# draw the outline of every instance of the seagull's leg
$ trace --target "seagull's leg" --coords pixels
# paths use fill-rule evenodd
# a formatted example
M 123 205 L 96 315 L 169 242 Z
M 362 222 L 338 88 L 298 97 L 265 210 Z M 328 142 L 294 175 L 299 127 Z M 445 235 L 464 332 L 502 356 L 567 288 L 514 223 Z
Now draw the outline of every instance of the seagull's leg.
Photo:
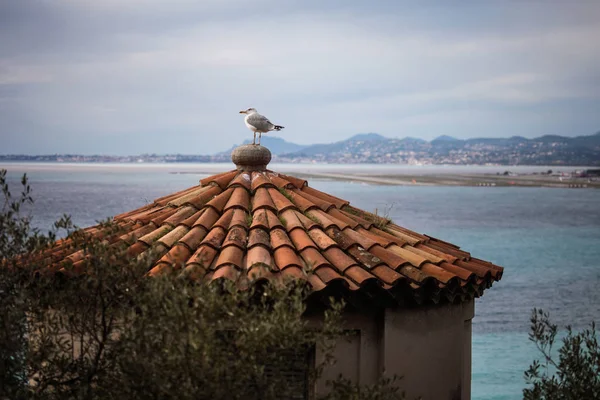
M 258 142 L 259 146 L 261 141 L 262 136 L 262 132 L 259 132 L 259 144 Z
M 256 132 L 254 132 L 254 136 L 253 145 L 257 144 L 256 143 Z

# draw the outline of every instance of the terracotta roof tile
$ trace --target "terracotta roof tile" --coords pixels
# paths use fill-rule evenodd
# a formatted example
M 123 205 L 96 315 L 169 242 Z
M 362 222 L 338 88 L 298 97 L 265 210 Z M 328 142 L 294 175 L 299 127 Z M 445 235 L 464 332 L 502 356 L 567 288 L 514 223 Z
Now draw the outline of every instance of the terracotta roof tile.
M 355 220 L 351 218 L 345 213 L 335 208 L 328 210 L 328 214 L 351 227 L 352 229 L 356 229 L 359 225 L 359 223 Z
M 338 208 L 341 208 L 349 204 L 349 202 L 338 198 L 307 186 L 306 186 L 301 190 L 308 194 L 322 199 L 333 204 Z
M 246 172 L 243 172 L 239 174 L 229 183 L 228 187 L 235 187 L 237 186 L 242 187 L 248 190 L 248 191 L 251 190 L 251 174 Z
M 249 269 L 257 264 L 261 264 L 269 268 L 271 267 L 273 261 L 270 252 L 264 247 L 260 246 L 256 246 L 249 249 L 247 255 L 246 265 L 246 269 Z
M 292 240 L 293 244 L 298 251 L 301 251 L 308 247 L 312 247 L 316 249 L 317 247 L 307 233 L 303 230 L 299 229 L 294 229 L 289 235 L 290 239 Z
M 279 213 L 289 209 L 297 209 L 297 207 L 283 194 L 279 190 L 275 188 L 268 188 L 267 190 L 275 206 Z
M 226 230 L 221 227 L 214 227 L 209 232 L 206 237 L 202 240 L 201 245 L 208 245 L 216 249 L 220 249 L 222 243 L 226 236 Z
M 157 206 L 155 205 L 163 206 L 167 204 L 170 200 L 177 198 L 182 197 L 191 192 L 195 191 L 199 186 L 194 186 L 166 196 L 161 197 L 157 199 L 155 199 L 154 204 L 151 206 Z M 124 214 L 122 214 L 114 218 L 123 218 Z
M 229 230 L 227 235 L 221 247 L 225 247 L 230 245 L 234 245 L 243 250 L 246 248 L 247 238 L 247 233 L 245 229 L 237 225 Z
M 211 280 L 215 281 L 219 279 L 227 279 L 231 281 L 237 281 L 241 275 L 239 270 L 232 265 L 225 265 L 220 268 L 216 270 L 212 276 Z
M 219 213 L 223 211 L 232 194 L 234 190 L 234 188 L 230 188 L 216 196 L 206 204 L 207 207 L 211 207 L 215 209 L 215 211 L 219 212 Z
M 415 245 L 421 242 L 421 240 L 420 239 L 401 231 L 387 227 L 387 232 L 401 239 L 409 244 L 414 246 Z
M 274 249 L 274 258 L 276 266 L 281 270 L 285 269 L 287 267 L 292 266 L 296 266 L 300 268 L 304 267 L 300 259 L 296 253 L 292 248 L 286 246 L 282 246 Z
M 191 251 L 195 251 L 197 249 L 201 242 L 206 236 L 208 232 L 203 226 L 195 226 L 184 236 L 180 239 L 180 243 L 184 243 Z
M 262 208 L 266 208 L 272 211 L 278 211 L 267 189 L 263 188 L 258 188 L 255 192 L 253 199 L 252 206 L 253 206 L 252 210 L 254 211 Z
M 357 264 L 356 260 L 347 255 L 344 251 L 336 247 L 332 247 L 322 252 L 323 254 L 330 263 L 335 266 L 337 270 L 343 273 L 349 267 Z
M 386 248 L 390 251 L 396 254 L 404 259 L 414 266 L 419 267 L 424 263 L 428 261 L 427 259 L 419 255 L 407 250 L 408 246 L 404 248 L 396 245 L 393 245 Z
M 355 221 L 362 227 L 366 229 L 370 229 L 374 225 L 372 221 L 363 218 L 365 212 L 350 206 L 346 206 L 341 210 L 342 214 L 351 219 Z
M 266 211 L 263 209 L 255 211 L 251 214 L 252 222 L 250 228 L 251 230 L 256 228 L 265 230 L 269 230 L 269 226 L 268 217 Z
M 230 209 L 222 214 L 218 220 L 213 224 L 213 227 L 220 227 L 226 230 L 228 229 L 231 223 L 234 214 L 234 210 Z
M 246 211 L 250 210 L 249 206 L 250 200 L 249 192 L 245 188 L 241 187 L 234 188 L 230 198 L 224 208 L 225 211 L 231 208 L 240 208 Z
M 210 187 L 201 187 L 199 186 L 194 188 L 190 191 L 185 193 L 184 195 L 175 197 L 170 200 L 167 204 L 170 206 L 178 207 L 187 203 L 191 200 L 196 199 L 200 195 L 210 190 Z
M 189 228 L 193 227 L 194 224 L 198 219 L 206 210 L 207 209 L 204 209 L 197 211 L 193 214 L 181 222 L 181 224 L 186 226 Z
M 296 189 L 292 189 L 292 192 L 297 195 L 302 197 L 311 203 L 314 204 L 319 208 L 326 212 L 330 209 L 335 208 L 334 204 L 323 199 L 312 195 L 301 190 Z
M 115 217 L 120 231 L 116 234 L 99 225 L 85 229 L 86 234 L 117 246 L 125 243 L 132 258 L 145 253 L 157 255 L 148 267 L 149 275 L 176 273 L 196 281 L 233 280 L 241 289 L 260 279 L 279 284 L 290 279 L 307 280 L 315 293 L 322 291 L 345 291 L 357 301 L 377 300 L 381 305 L 397 299 L 401 303 L 411 299 L 415 304 L 436 303 L 445 298 L 447 302 L 462 301 L 482 294 L 483 290 L 502 277 L 503 268 L 475 258 L 455 245 L 408 230 L 374 214 L 349 206 L 348 202 L 309 187 L 304 180 L 268 171 L 243 172 L 235 170 L 203 179 L 201 184 L 159 199 L 150 204 Z M 41 258 L 49 265 L 45 271 L 74 274 L 85 273 L 85 252 L 74 247 L 70 239 L 57 241 L 55 247 L 42 253 Z
M 390 267 L 395 270 L 401 266 L 410 262 L 408 261 L 394 252 L 394 251 L 386 249 L 380 245 L 376 245 L 369 249 L 370 254 L 371 253 L 383 261 Z
M 378 279 L 374 275 L 363 269 L 357 266 L 353 266 L 344 271 L 345 276 L 349 277 L 353 281 L 360 286 L 364 285 L 366 282 L 371 281 L 375 282 Z
M 121 236 L 121 240 L 127 243 L 136 241 L 138 239 L 154 230 L 154 226 L 150 224 L 146 225 L 144 225 L 139 228 L 129 232 Z
M 251 189 L 254 193 L 258 188 L 265 187 L 275 187 L 275 186 L 263 173 L 255 171 L 256 172 L 252 172 L 251 179 Z
M 279 174 L 280 177 L 292 183 L 296 188 L 301 189 L 305 186 L 307 185 L 307 181 L 294 177 L 282 174 Z
M 377 243 L 369 238 L 351 229 L 347 229 L 343 231 L 343 234 L 347 236 L 353 244 L 357 244 L 364 248 L 368 250 L 377 245 Z
M 451 263 L 455 262 L 457 258 L 456 257 L 446 253 L 440 251 L 428 246 L 429 245 L 423 244 L 419 244 L 414 247 L 416 248 L 423 251 L 434 255 L 447 261 Z
M 222 191 L 218 186 L 209 187 L 197 195 L 187 200 L 186 203 L 190 204 L 199 209 L 203 207 L 212 199 L 217 195 L 221 193 Z
M 395 285 L 400 280 L 404 279 L 403 276 L 398 273 L 387 265 L 380 265 L 370 270 L 371 273 L 378 278 L 383 282 L 390 285 Z
M 300 267 L 291 266 L 281 271 L 280 274 L 282 275 L 283 279 L 289 280 L 290 279 L 298 279 L 305 280 L 306 276 Z
M 305 213 L 309 218 L 320 225 L 325 229 L 327 229 L 333 226 L 337 227 L 338 229 L 342 229 L 330 219 L 326 213 L 321 210 L 310 210 Z
M 138 241 L 129 247 L 127 250 L 128 255 L 132 256 L 137 256 L 142 253 L 148 249 L 149 245 L 142 241 Z
M 322 229 L 322 225 L 320 225 L 320 223 L 315 220 L 309 218 L 300 212 L 295 212 L 296 215 L 299 220 L 302 224 L 304 228 L 304 229 L 309 230 L 316 228 Z
M 283 246 L 287 246 L 292 249 L 294 248 L 293 244 L 290 239 L 286 232 L 282 229 L 272 229 L 270 232 L 271 245 L 273 249 L 276 249 Z
M 323 250 L 327 250 L 331 247 L 337 247 L 338 243 L 326 234 L 326 233 L 319 229 L 313 229 L 308 231 L 309 236 L 318 247 Z
M 421 268 L 421 271 L 435 278 L 439 281 L 443 283 L 447 283 L 453 279 L 455 280 L 459 278 L 454 274 L 448 271 L 433 264 L 429 263 L 425 263 Z
M 193 264 L 201 266 L 206 272 L 210 267 L 218 254 L 217 250 L 212 247 L 208 245 L 201 245 L 186 263 L 186 266 Z
M 162 237 L 158 240 L 167 247 L 170 248 L 190 230 L 184 225 L 175 228 L 167 234 Z
M 247 245 L 249 249 L 257 245 L 261 245 L 268 249 L 271 247 L 271 241 L 270 236 L 267 232 L 268 228 L 264 229 L 250 229 L 249 237 Z
M 346 250 L 352 257 L 358 261 L 360 265 L 365 267 L 367 269 L 371 269 L 379 265 L 385 264 L 383 260 L 380 259 L 363 248 L 359 246 L 354 246 Z
M 273 211 L 267 210 L 266 213 L 270 229 L 274 229 L 279 228 L 284 229 L 284 227 L 277 215 L 272 212 Z
M 295 187 L 290 181 L 285 179 L 278 175 L 273 173 L 268 173 L 269 178 L 273 184 L 279 188 L 290 189 L 294 188 Z
M 469 270 L 465 269 L 453 264 L 446 262 L 442 262 L 439 266 L 449 272 L 455 275 L 461 279 L 465 281 L 470 281 L 474 280 L 476 276 L 475 273 Z
M 343 232 L 336 228 L 331 228 L 326 231 L 328 236 L 344 250 L 356 245 L 355 241 Z
M 238 247 L 234 246 L 226 246 L 228 247 L 223 247 L 221 251 L 215 264 L 216 268 L 226 264 L 230 264 L 234 265 L 240 269 L 243 265 L 244 251 Z
M 162 226 L 145 235 L 139 239 L 141 241 L 147 244 L 147 245 L 151 245 L 160 238 L 165 235 L 172 230 L 172 227 L 168 226 Z
M 210 184 L 215 184 L 223 189 L 227 187 L 228 185 L 235 177 L 239 172 L 236 170 L 231 171 L 211 176 L 204 179 L 200 180 L 201 186 L 206 186 Z
M 308 276 L 307 274 L 307 279 L 314 291 L 318 293 L 319 292 L 324 290 L 327 288 L 327 284 L 320 279 L 316 274 L 309 274 Z
M 248 227 L 248 218 L 249 214 L 244 210 L 240 209 L 233 209 L 233 213 L 232 218 L 230 223 L 230 227 L 238 226 L 242 227 L 245 229 L 249 228 Z
M 216 212 L 213 208 L 205 208 L 204 211 L 193 225 L 194 226 L 203 226 L 206 230 L 210 230 L 220 217 L 220 214 Z
M 324 282 L 327 284 L 335 280 L 342 280 L 342 276 L 332 268 L 330 267 L 322 267 L 316 270 L 315 269 L 315 274 Z
M 207 269 L 200 264 L 196 263 L 188 263 L 181 274 L 187 278 L 194 281 L 202 281 L 207 273 Z
M 185 265 L 185 263 L 190 257 L 192 253 L 187 246 L 181 245 L 176 245 L 165 255 L 158 262 L 165 262 L 171 265 L 171 267 L 175 269 L 179 269 Z
M 285 227 L 288 232 L 292 230 L 297 228 L 304 229 L 303 225 L 298 218 L 295 211 L 289 209 L 280 214 L 280 221 Z
M 295 190 L 288 190 L 287 192 L 290 197 L 291 201 L 297 206 L 300 211 L 305 212 L 308 210 L 313 209 L 318 209 L 319 207 L 315 204 L 309 200 L 302 196 Z
M 308 270 L 315 270 L 321 267 L 326 266 L 332 266 L 322 255 L 318 250 L 313 247 L 308 247 L 300 252 L 300 254 L 306 265 Z

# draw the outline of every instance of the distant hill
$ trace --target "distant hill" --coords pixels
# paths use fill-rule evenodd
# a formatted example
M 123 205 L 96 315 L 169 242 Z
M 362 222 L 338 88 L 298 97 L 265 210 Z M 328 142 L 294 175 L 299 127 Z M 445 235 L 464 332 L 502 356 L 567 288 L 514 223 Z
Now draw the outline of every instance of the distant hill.
M 371 147 L 378 143 L 386 141 L 390 139 L 375 133 L 366 133 L 364 134 L 358 134 L 353 136 L 348 139 L 342 141 L 326 144 L 317 144 L 311 145 L 293 153 L 294 154 L 300 156 L 309 156 L 319 154 L 334 154 L 342 152 L 351 152 L 356 151 L 364 147 Z
M 442 135 L 432 140 L 432 144 L 434 142 L 459 142 L 462 140 L 446 135 Z

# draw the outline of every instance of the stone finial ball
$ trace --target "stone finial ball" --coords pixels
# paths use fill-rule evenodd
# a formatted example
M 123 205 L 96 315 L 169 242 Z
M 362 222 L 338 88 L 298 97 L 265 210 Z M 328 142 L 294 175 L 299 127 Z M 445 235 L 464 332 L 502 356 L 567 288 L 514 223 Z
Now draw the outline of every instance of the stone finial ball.
M 271 152 L 265 147 L 258 145 L 248 144 L 250 145 L 242 145 L 237 147 L 232 151 L 231 156 L 232 162 L 241 170 L 251 171 L 252 170 L 264 170 L 270 161 L 271 159 Z

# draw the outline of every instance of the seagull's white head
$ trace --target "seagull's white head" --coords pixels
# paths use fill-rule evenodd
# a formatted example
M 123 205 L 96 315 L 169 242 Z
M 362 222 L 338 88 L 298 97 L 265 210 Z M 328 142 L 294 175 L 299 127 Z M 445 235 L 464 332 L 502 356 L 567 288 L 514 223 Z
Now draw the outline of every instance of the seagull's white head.
M 253 108 L 249 108 L 246 110 L 241 111 L 238 113 L 250 115 L 258 112 L 257 111 L 257 110 Z

